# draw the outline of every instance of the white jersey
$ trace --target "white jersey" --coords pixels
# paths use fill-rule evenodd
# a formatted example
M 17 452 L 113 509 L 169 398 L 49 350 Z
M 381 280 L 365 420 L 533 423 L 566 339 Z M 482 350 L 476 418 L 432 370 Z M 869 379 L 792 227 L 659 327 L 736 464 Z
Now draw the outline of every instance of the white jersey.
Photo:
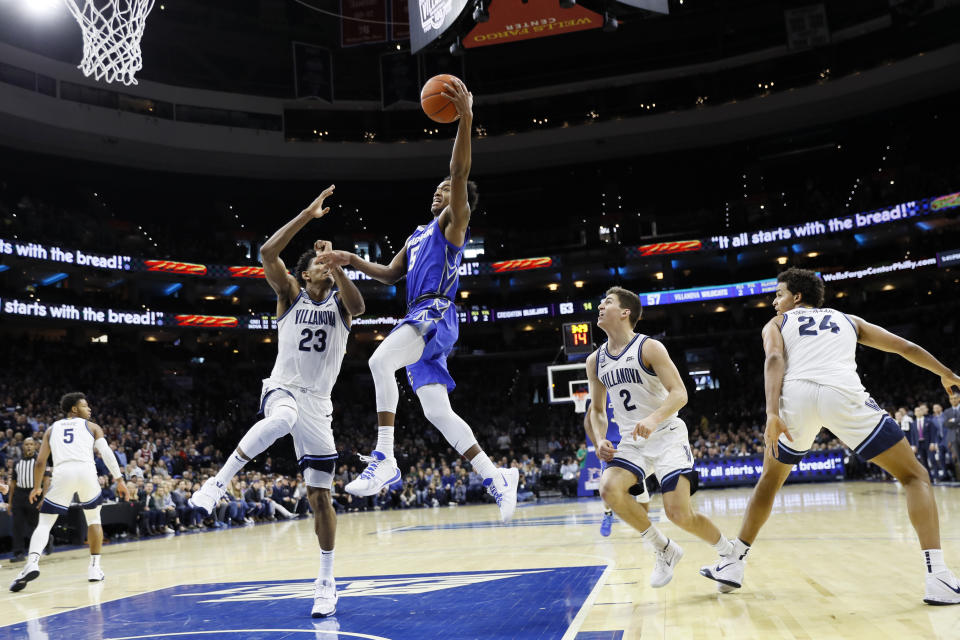
M 270 377 L 271 381 L 309 391 L 323 397 L 329 397 L 340 371 L 350 331 L 345 320 L 345 311 L 341 308 L 337 293 L 333 290 L 322 303 L 313 301 L 302 289 L 295 301 L 278 320 L 278 355 Z
M 798 307 L 784 314 L 780 326 L 785 348 L 786 368 L 783 381 L 805 380 L 828 386 L 854 391 L 864 391 L 858 372 L 855 359 L 858 336 L 855 326 L 843 313 L 833 309 Z
M 87 420 L 78 417 L 59 420 L 53 423 L 50 428 L 49 444 L 53 460 L 54 468 L 67 462 L 80 462 L 95 465 L 94 458 L 94 437 L 87 425 Z
M 646 368 L 641 357 L 641 349 L 648 336 L 638 333 L 624 350 L 616 358 L 608 352 L 608 342 L 604 343 L 597 352 L 597 376 L 606 389 L 613 407 L 614 419 L 621 429 L 621 436 L 625 437 L 630 435 L 638 422 L 660 408 L 667 396 L 668 392 L 654 371 Z M 677 417 L 675 413 L 664 421 L 665 422 Z

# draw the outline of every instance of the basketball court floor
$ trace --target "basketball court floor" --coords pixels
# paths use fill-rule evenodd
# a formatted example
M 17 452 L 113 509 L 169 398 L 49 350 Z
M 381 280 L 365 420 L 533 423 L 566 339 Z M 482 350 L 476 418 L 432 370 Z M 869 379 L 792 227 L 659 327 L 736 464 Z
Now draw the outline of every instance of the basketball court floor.
M 609 538 L 599 536 L 602 504 L 596 499 L 520 507 L 512 524 L 499 525 L 495 506 L 478 506 L 348 514 L 340 517 L 336 564 L 340 597 L 336 618 L 310 619 L 317 550 L 311 519 L 104 546 L 105 583 L 86 582 L 87 550 L 64 551 L 43 559 L 40 577 L 17 595 L 4 590 L 22 565 L 1 565 L 0 639 L 41 640 L 200 638 L 207 640 L 312 638 L 419 639 L 715 639 L 960 638 L 960 607 L 932 607 L 922 604 L 921 558 L 898 485 L 877 483 L 836 483 L 786 486 L 750 558 L 743 589 L 723 595 L 696 570 L 713 559 L 712 549 L 665 521 L 655 495 L 652 513 L 667 534 L 681 543 L 686 553 L 669 585 L 656 591 L 647 584 L 654 559 L 632 530 L 618 520 Z M 730 536 L 735 535 L 749 489 L 703 490 L 694 500 Z M 936 487 L 947 563 L 960 569 L 960 488 Z

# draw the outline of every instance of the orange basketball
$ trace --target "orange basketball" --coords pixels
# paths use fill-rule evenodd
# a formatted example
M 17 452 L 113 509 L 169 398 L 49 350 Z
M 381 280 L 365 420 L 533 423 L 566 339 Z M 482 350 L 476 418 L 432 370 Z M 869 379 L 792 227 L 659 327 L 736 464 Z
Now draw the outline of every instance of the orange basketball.
M 429 79 L 423 87 L 421 93 L 421 105 L 424 112 L 432 121 L 443 123 L 450 123 L 457 119 L 458 113 L 456 107 L 449 99 L 442 95 L 444 83 L 451 85 L 454 76 L 447 74 L 439 74 Z

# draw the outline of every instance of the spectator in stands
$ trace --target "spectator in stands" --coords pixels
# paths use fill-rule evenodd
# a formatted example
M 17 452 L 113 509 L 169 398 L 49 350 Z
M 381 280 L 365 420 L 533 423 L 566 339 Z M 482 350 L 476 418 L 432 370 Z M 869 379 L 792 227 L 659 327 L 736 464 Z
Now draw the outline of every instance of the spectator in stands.
M 461 479 L 458 479 L 453 487 L 452 496 L 452 502 L 458 505 L 465 505 L 467 501 L 467 488 Z
M 417 497 L 412 484 L 410 481 L 405 482 L 403 491 L 400 496 L 400 508 L 407 509 L 416 506 L 417 502 Z
M 943 417 L 943 421 L 946 433 L 945 440 L 949 449 L 952 460 L 954 480 L 960 480 L 960 437 L 957 436 L 960 434 L 960 394 L 954 394 L 949 396 L 950 407 L 944 411 Z
M 572 457 L 567 457 L 560 470 L 561 476 L 561 487 L 564 495 L 571 497 L 576 497 L 578 488 L 578 483 L 580 467 Z

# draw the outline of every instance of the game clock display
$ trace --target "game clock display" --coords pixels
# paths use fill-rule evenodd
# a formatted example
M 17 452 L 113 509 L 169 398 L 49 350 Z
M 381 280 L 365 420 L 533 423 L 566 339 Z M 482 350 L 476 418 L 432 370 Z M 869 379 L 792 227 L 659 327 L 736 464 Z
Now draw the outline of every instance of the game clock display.
M 565 352 L 569 355 L 589 353 L 593 350 L 592 329 L 592 325 L 587 322 L 580 322 L 576 323 L 563 323 L 563 343 Z

